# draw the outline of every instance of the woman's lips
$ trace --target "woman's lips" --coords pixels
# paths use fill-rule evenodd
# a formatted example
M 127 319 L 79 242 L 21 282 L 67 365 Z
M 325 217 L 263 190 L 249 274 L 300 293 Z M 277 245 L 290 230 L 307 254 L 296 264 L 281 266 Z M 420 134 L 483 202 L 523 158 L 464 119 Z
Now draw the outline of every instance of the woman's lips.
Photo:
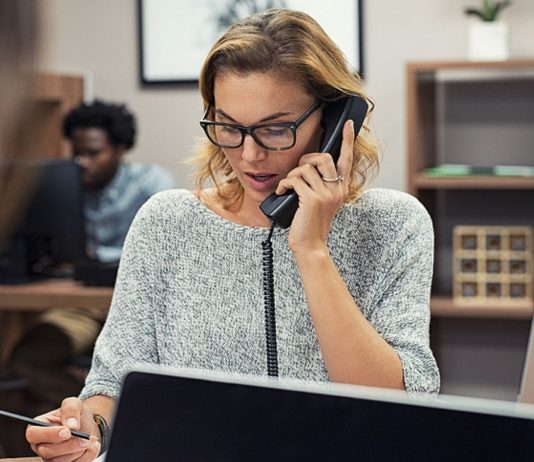
M 249 185 L 254 189 L 259 191 L 263 191 L 270 190 L 277 185 L 277 174 L 257 173 L 245 173 L 245 177 Z

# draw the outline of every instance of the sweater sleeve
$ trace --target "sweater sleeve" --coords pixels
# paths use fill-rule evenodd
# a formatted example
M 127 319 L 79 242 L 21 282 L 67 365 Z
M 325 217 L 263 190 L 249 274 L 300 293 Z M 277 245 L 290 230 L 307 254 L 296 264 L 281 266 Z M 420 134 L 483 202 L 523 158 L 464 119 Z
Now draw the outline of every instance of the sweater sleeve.
M 154 227 L 154 205 L 158 199 L 151 199 L 140 210 L 132 223 L 125 242 L 110 310 L 104 327 L 95 345 L 91 370 L 87 378 L 85 386 L 80 395 L 82 399 L 99 394 L 116 398 L 119 394 L 123 376 L 137 363 L 157 363 L 158 357 L 155 334 L 153 289 L 155 285 L 155 275 L 157 271 L 157 253 L 154 248 L 154 240 L 148 238 L 154 233 L 149 231 Z
M 380 285 L 381 289 L 372 310 L 370 321 L 383 338 L 395 349 L 401 361 L 402 365 L 406 390 L 412 395 L 425 393 L 434 394 L 439 391 L 440 379 L 437 364 L 429 346 L 430 305 L 430 295 L 433 267 L 433 249 L 434 239 L 432 222 L 424 207 L 411 197 L 406 203 L 406 207 L 399 207 L 394 219 L 397 225 L 395 242 L 388 253 L 385 263 L 386 270 Z

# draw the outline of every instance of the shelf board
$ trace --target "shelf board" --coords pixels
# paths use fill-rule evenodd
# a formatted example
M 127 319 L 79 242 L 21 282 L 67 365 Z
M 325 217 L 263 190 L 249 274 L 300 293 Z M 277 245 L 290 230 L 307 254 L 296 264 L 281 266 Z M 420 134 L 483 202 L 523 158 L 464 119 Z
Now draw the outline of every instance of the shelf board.
M 457 68 L 437 69 L 435 75 L 435 80 L 441 82 L 447 83 L 456 82 L 481 82 L 490 81 L 530 80 L 534 78 L 534 67 L 528 67 L 494 68 L 479 69 L 465 68 Z
M 504 319 L 529 320 L 532 318 L 534 307 L 532 302 L 514 303 L 509 305 L 501 304 L 492 305 L 487 303 L 456 303 L 451 297 L 441 296 L 433 296 L 431 299 L 431 312 L 433 317 L 460 318 L 471 318 Z
M 496 69 L 527 68 L 534 68 L 534 60 L 529 57 L 527 58 L 515 58 L 503 61 L 458 61 L 412 62 L 408 64 L 408 67 L 411 72 L 432 72 L 444 69 L 472 69 L 476 70 L 485 69 L 491 70 Z
M 434 177 L 420 172 L 414 175 L 413 185 L 417 189 L 534 189 L 534 177 L 506 176 L 473 176 L 451 177 Z

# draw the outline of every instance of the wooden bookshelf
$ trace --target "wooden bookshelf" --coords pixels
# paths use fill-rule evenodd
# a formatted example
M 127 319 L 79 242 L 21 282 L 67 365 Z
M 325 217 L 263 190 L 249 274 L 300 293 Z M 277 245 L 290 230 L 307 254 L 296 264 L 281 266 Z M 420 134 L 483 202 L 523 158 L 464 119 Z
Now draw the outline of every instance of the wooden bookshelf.
M 414 62 L 406 65 L 407 101 L 407 190 L 421 201 L 431 216 L 435 232 L 435 260 L 431 304 L 431 345 L 439 365 L 442 381 L 442 392 L 496 399 L 516 399 L 523 367 L 531 320 L 534 310 L 532 299 L 522 303 L 517 300 L 455 301 L 453 297 L 454 285 L 454 229 L 458 226 L 489 227 L 525 226 L 534 227 L 534 177 L 485 175 L 455 176 L 436 176 L 427 174 L 427 170 L 446 165 L 460 165 L 481 169 L 503 165 L 534 167 L 534 59 L 516 59 L 508 61 L 488 62 L 455 61 L 451 62 Z
M 534 177 L 477 176 L 447 177 L 434 177 L 421 172 L 418 172 L 413 175 L 413 186 L 416 190 L 423 189 L 534 189 Z
M 41 73 L 36 78 L 34 83 L 33 100 L 35 106 L 36 120 L 40 129 L 35 132 L 35 138 L 28 148 L 33 152 L 26 153 L 32 157 L 54 157 L 69 158 L 68 145 L 63 136 L 62 129 L 63 118 L 70 110 L 77 106 L 83 101 L 84 89 L 84 81 L 82 76 Z
M 496 304 L 480 303 L 458 303 L 454 301 L 452 297 L 444 296 L 433 296 L 431 299 L 431 312 L 433 317 L 452 318 L 474 318 L 497 319 L 506 319 L 527 320 L 531 319 L 534 311 L 534 305 L 531 303 Z
M 459 164 L 475 167 L 491 167 L 495 165 L 522 165 L 534 167 L 532 148 L 534 142 L 534 59 L 515 59 L 507 61 L 487 62 L 458 61 L 442 62 L 415 62 L 407 64 L 407 111 L 408 191 L 422 201 L 432 217 L 436 233 L 436 263 L 434 274 L 436 294 L 452 294 L 452 272 L 451 257 L 452 229 L 457 225 L 504 226 L 509 225 L 534 226 L 534 176 L 469 175 L 465 176 L 434 176 L 426 173 L 426 169 L 446 164 Z
M 467 61 L 463 60 L 451 61 L 426 61 L 412 62 L 408 63 L 407 68 L 409 73 L 418 72 L 427 72 L 434 73 L 438 70 L 449 70 L 453 69 L 456 70 L 483 71 L 500 70 L 507 72 L 512 68 L 526 69 L 531 70 L 534 66 L 534 60 L 531 58 L 515 58 L 504 61 Z
M 439 93 L 436 88 L 439 81 L 454 80 L 471 84 L 486 83 L 488 79 L 493 82 L 500 81 L 529 80 L 534 82 L 534 59 L 515 59 L 506 61 L 488 62 L 455 61 L 447 62 L 409 62 L 406 67 L 408 132 L 407 135 L 408 171 L 408 188 L 410 193 L 418 197 L 418 189 L 444 188 L 449 189 L 458 188 L 505 189 L 509 188 L 520 189 L 534 189 L 534 179 L 522 177 L 440 178 L 427 176 L 423 173 L 426 167 L 434 167 L 439 164 L 437 149 L 440 124 L 437 109 L 441 102 Z M 507 152 L 503 152 L 501 164 L 506 164 Z M 524 154 L 525 158 L 532 157 L 532 149 Z M 470 163 L 468 158 L 462 163 Z

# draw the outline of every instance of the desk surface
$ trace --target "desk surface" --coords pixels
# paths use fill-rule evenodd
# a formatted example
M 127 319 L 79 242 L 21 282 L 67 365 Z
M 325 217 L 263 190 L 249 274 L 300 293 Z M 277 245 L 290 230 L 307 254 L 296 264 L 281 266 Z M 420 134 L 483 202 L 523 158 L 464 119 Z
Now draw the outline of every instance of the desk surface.
M 23 457 L 21 458 L 10 458 L 0 459 L 0 462 L 42 462 L 42 459 L 39 457 Z
M 12 285 L 0 285 L 0 309 L 7 311 L 11 310 L 16 311 L 26 310 L 31 311 L 39 311 L 53 307 L 67 307 L 109 310 L 113 291 L 112 287 L 93 287 L 85 286 L 81 283 L 70 279 L 51 279 L 32 283 Z
M 31 283 L 7 285 L 0 284 L 0 346 L 0 367 L 3 360 L 7 357 L 8 353 L 25 328 L 24 314 L 43 312 L 50 308 L 76 308 L 102 311 L 107 312 L 110 306 L 113 292 L 113 287 L 93 287 L 85 286 L 81 283 L 70 279 L 50 279 Z

